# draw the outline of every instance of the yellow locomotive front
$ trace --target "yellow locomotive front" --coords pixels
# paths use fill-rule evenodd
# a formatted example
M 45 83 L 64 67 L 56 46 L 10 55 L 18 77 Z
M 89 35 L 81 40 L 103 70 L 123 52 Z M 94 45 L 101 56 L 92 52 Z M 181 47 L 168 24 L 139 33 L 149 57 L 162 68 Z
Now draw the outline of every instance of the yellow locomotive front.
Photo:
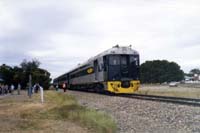
M 106 84 L 106 88 L 108 92 L 115 93 L 132 94 L 139 89 L 140 84 L 139 77 L 139 54 L 115 54 L 107 56 L 107 81 L 103 84 Z
M 112 93 L 121 94 L 119 93 L 126 94 L 132 94 L 139 89 L 140 85 L 140 81 L 138 80 L 133 80 L 131 81 L 113 81 L 107 82 L 107 90 Z M 123 86 L 123 84 L 130 84 L 127 86 Z

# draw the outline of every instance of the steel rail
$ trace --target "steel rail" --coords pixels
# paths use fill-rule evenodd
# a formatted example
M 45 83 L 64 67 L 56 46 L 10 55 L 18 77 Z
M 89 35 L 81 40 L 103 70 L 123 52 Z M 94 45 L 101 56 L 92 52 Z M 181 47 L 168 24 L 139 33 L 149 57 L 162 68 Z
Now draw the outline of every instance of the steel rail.
M 193 106 L 200 107 L 200 99 L 186 98 L 179 97 L 165 96 L 150 95 L 138 94 L 121 94 L 105 93 L 101 93 L 102 96 L 103 95 L 110 96 L 114 96 L 126 98 L 138 99 L 142 100 L 146 100 L 160 102 L 171 103 L 175 104 L 184 105 Z M 84 93 L 89 93 L 100 94 L 100 93 L 90 92 L 80 91 Z M 76 89 L 75 91 L 77 91 Z
M 120 96 L 130 98 L 145 100 L 155 101 L 162 102 L 170 103 L 179 104 L 183 105 L 196 106 L 200 107 L 200 99 L 186 98 L 177 97 L 165 96 L 148 95 L 141 94 L 125 94 L 121 95 L 118 96 Z

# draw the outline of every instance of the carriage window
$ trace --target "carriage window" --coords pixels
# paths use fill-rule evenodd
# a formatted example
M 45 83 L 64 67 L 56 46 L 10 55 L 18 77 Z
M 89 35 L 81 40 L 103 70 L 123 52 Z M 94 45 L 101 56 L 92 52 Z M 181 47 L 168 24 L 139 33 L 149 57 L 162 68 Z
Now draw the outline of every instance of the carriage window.
M 109 64 L 112 65 L 120 65 L 120 57 L 118 56 L 110 56 L 109 60 Z

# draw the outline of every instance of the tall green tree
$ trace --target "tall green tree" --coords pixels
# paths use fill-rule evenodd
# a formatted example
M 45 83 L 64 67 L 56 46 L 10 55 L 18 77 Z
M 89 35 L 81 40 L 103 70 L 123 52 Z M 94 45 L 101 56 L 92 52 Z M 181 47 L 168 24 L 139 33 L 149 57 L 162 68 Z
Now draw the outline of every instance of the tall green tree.
M 24 79 L 25 83 L 28 83 L 29 77 L 30 74 L 32 77 L 32 83 L 34 84 L 38 83 L 44 87 L 46 89 L 48 89 L 49 86 L 51 81 L 50 74 L 47 70 L 40 68 L 39 67 L 41 63 L 37 60 L 33 59 L 35 60 L 30 61 L 24 60 L 23 61 L 20 65 L 23 71 L 23 76 L 26 78 Z
M 14 73 L 12 67 L 9 66 L 5 64 L 2 64 L 0 67 L 0 72 L 2 76 L 2 78 L 3 78 L 5 83 L 10 85 L 13 81 L 13 77 Z
M 16 65 L 13 69 L 13 75 L 14 73 L 13 78 L 14 84 L 16 84 L 20 83 L 24 85 L 27 83 L 24 82 L 26 77 L 25 76 L 22 68 L 21 68 L 17 66 Z
M 39 83 L 42 87 L 43 85 L 44 89 L 48 89 L 49 86 L 51 81 L 50 74 L 47 70 L 40 68 L 39 69 L 40 63 L 38 60 L 26 61 L 28 60 L 23 60 L 23 61 L 18 68 L 18 66 L 13 67 L 13 68 L 4 64 L 1 66 L 0 67 L 0 72 L 2 76 L 3 74 L 3 78 L 5 82 L 5 84 L 13 84 L 18 85 L 16 84 L 20 83 L 24 89 L 27 85 L 29 81 L 29 75 L 33 76 L 32 77 L 32 84 L 34 84 Z
M 156 60 L 152 61 L 147 61 L 141 65 L 140 69 L 141 75 L 141 79 L 142 83 L 159 83 L 175 81 L 179 81 L 183 79 L 184 79 L 184 74 L 180 67 L 177 63 L 173 62 L 169 62 L 166 60 Z

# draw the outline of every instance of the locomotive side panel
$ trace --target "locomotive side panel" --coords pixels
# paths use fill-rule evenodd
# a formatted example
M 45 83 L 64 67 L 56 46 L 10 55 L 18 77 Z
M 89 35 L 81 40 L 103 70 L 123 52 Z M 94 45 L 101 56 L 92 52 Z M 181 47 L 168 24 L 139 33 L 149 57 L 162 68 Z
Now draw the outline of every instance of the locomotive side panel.
M 93 63 L 89 62 L 89 63 L 85 65 L 85 67 L 80 68 L 70 73 L 69 74 L 69 81 L 70 85 L 74 85 L 85 84 L 92 82 L 93 82 L 94 78 L 94 68 Z
M 82 69 L 80 69 L 72 73 L 70 73 L 71 76 L 70 80 L 70 84 L 74 85 L 75 84 L 90 84 L 99 82 L 103 82 L 104 80 L 103 62 L 103 58 L 101 57 L 93 61 L 92 59 L 87 66 L 88 67 L 86 67 Z

